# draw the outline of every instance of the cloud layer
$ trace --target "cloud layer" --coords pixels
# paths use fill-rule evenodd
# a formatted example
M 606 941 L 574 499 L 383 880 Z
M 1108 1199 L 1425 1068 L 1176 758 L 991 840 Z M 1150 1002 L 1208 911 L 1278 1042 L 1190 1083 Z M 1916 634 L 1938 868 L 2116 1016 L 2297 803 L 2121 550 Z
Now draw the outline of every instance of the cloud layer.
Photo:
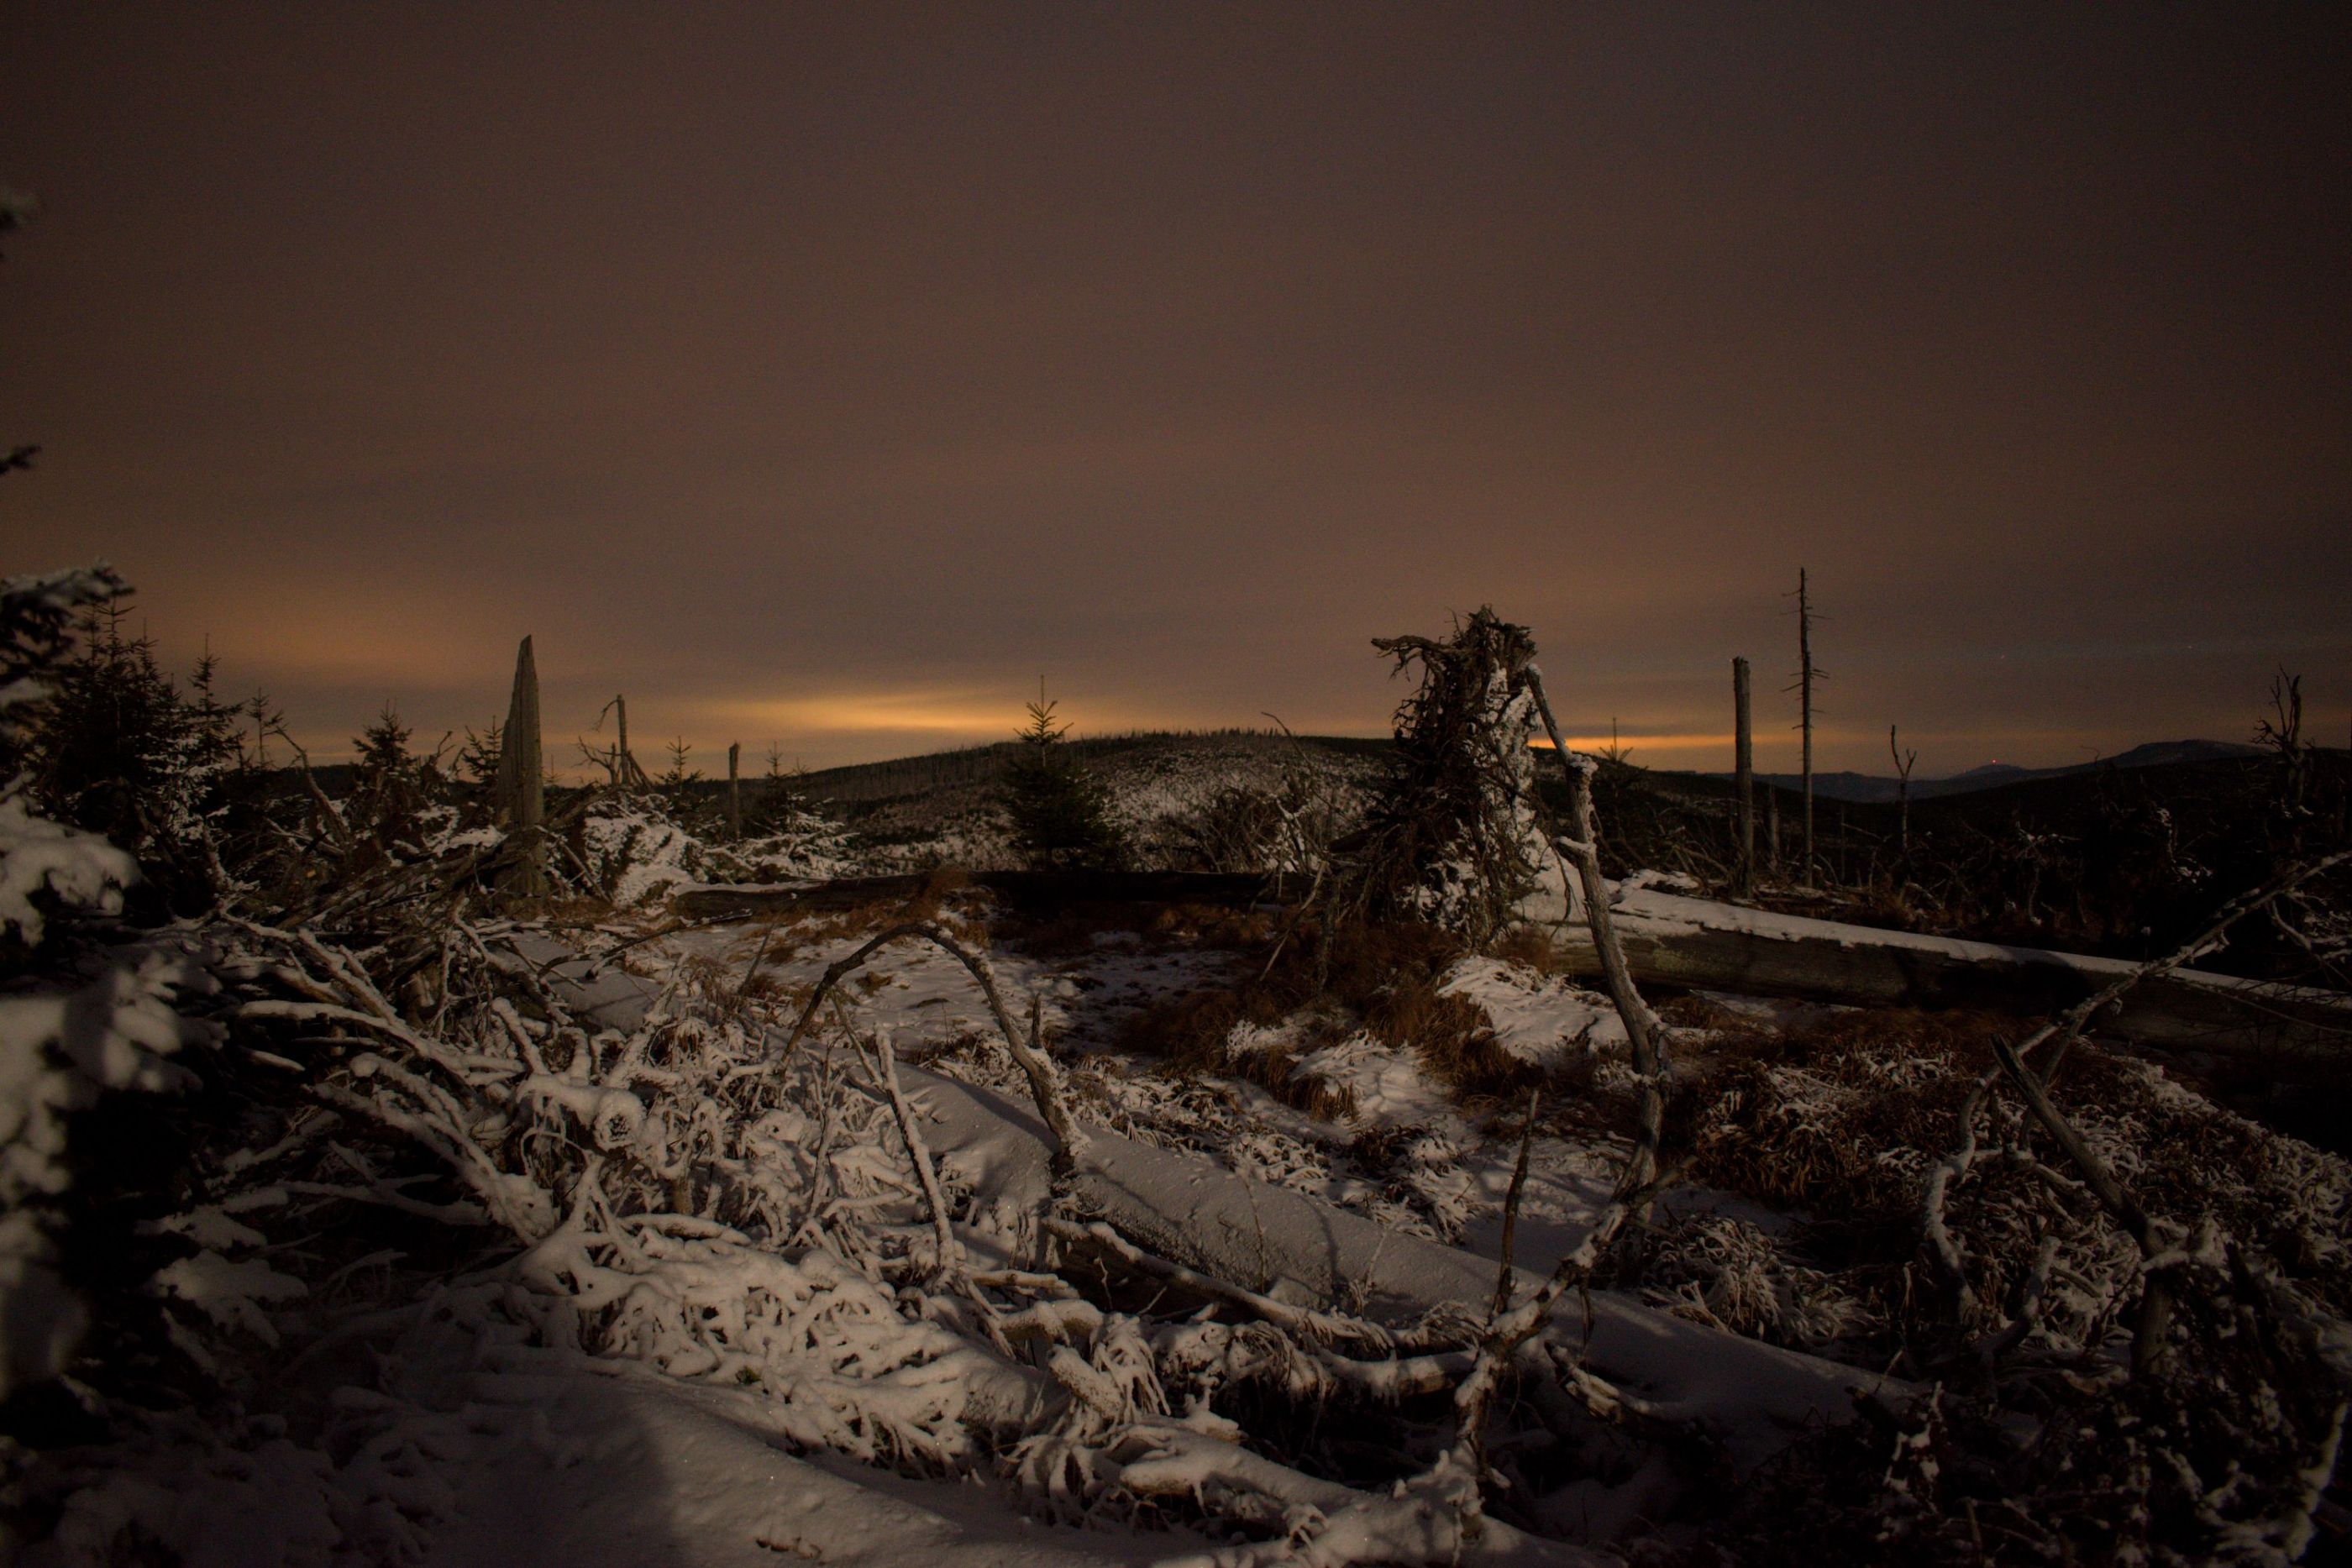
M 641 731 L 825 762 L 1008 734 L 1040 677 L 1085 727 L 1264 723 L 1371 732 L 1397 697 L 1367 641 L 1487 603 L 1535 626 L 1569 726 L 1667 764 L 1720 764 L 1732 654 L 1755 660 L 1766 766 L 1787 761 L 1788 591 L 1805 564 L 1823 605 L 1824 766 L 1874 766 L 1896 722 L 1931 772 L 2247 729 L 2273 667 L 2304 668 L 2331 739 L 2342 729 L 2352 575 L 2352 188 L 2328 72 L 2345 25 L 2335 17 L 1482 7 L 1350 12 L 1083 6 L 520 12 L 424 6 L 142 13 L 31 6 L 0 68 L 0 178 L 46 203 L 0 272 L 0 438 L 44 444 L 40 469 L 0 482 L 9 570 L 104 554 L 137 580 L 168 653 L 211 640 L 236 682 L 266 685 L 328 749 L 390 697 L 427 734 L 492 713 L 519 635 L 534 632 L 558 731 L 625 688 Z

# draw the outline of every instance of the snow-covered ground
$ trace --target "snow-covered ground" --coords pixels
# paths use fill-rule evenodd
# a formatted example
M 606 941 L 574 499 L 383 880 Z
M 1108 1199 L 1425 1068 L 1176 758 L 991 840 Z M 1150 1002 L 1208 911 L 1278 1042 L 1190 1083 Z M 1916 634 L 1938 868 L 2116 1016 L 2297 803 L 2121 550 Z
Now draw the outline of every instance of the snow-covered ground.
M 1243 794 L 1272 799 L 1297 789 L 1348 821 L 1362 810 L 1367 787 L 1382 767 L 1378 757 L 1265 735 L 1147 737 L 1087 759 L 1088 772 L 1105 791 L 1109 814 L 1147 867 L 1181 863 L 1198 840 L 1197 826 L 1224 798 Z M 991 778 L 940 786 L 863 810 L 856 820 L 876 870 L 912 869 L 940 862 L 992 870 L 1020 863 L 998 798 L 1002 786 Z
M 195 1250 L 154 1276 L 175 1343 L 200 1360 L 226 1343 L 281 1362 L 266 1413 L 218 1437 L 166 1432 L 145 1458 L 67 1457 L 45 1475 L 58 1526 L 27 1563 L 102 1563 L 127 1538 L 163 1542 L 194 1563 L 910 1563 L 1024 1565 L 1287 1561 L 1286 1542 L 1336 1555 L 1353 1529 L 1415 1561 L 1595 1562 L 1687 1503 L 1690 1481 L 1639 1431 L 1676 1430 L 1746 1478 L 1794 1440 L 1847 1419 L 1858 1396 L 1900 1410 L 1920 1393 L 1851 1347 L 1870 1343 L 1869 1302 L 1780 1249 L 1808 1217 L 1685 1176 L 1652 1216 L 1649 1277 L 1568 1297 L 1542 1343 L 1573 1409 L 1556 1427 L 1598 1446 L 1522 1499 L 1496 1521 L 1473 1543 L 1405 1517 L 1438 1493 L 1385 1496 L 1310 1472 L 1211 1401 L 1219 1378 L 1278 1375 L 1297 1388 L 1452 1389 L 1467 1372 L 1469 1333 L 1396 1354 L 1388 1338 L 1482 1322 L 1507 1251 L 1520 1301 L 1609 1214 L 1626 1151 L 1606 1107 L 1629 1098 L 1624 1029 L 1598 993 L 1500 956 L 1461 956 L 1430 982 L 1436 998 L 1475 1008 L 1486 1046 L 1543 1076 L 1549 1108 L 1530 1136 L 1522 1100 L 1461 1096 L 1432 1061 L 1323 1001 L 1272 1023 L 1236 1023 L 1208 1055 L 1180 1063 L 1141 1052 L 1139 1022 L 1198 993 L 1246 987 L 1265 956 L 1146 928 L 1024 945 L 1024 927 L 965 888 L 935 918 L 981 956 L 1016 1020 L 1035 1009 L 1088 1150 L 1056 1176 L 1055 1144 L 966 965 L 929 941 L 897 941 L 844 980 L 790 1075 L 776 1061 L 783 1028 L 834 964 L 898 916 L 889 911 L 669 929 L 653 914 L 564 935 L 508 928 L 480 950 L 486 970 L 541 985 L 574 1033 L 491 1009 L 462 1051 L 379 1016 L 373 1052 L 342 1058 L 331 1105 L 425 1118 L 428 1067 L 493 1092 L 430 1132 L 463 1168 L 469 1115 L 499 1150 L 520 1118 L 583 1173 L 565 1184 L 478 1161 L 462 1183 L 419 1188 L 329 1141 L 330 1117 L 226 1161 L 218 1195 L 161 1225 Z M 305 1254 L 331 1204 L 353 1197 L 478 1233 L 493 1217 L 520 1241 L 404 1301 L 352 1294 L 401 1257 L 383 1249 L 319 1278 Z M 1117 1311 L 1074 1290 L 1083 1249 L 1038 1272 L 1040 1227 L 1071 1217 L 1249 1294 L 1255 1312 Z M 1836 1117 L 1858 1092 L 1821 1062 L 1769 1061 L 1707 1106 L 1833 1166 Z M 2080 1232 L 2049 1322 L 2095 1336 L 2132 1266 L 2113 1238 Z M 2343 1164 L 2264 1143 L 2272 1186 L 2299 1192 L 2315 1237 L 2342 1228 Z M 261 977 L 311 961 L 307 997 L 346 986 L 341 1024 L 363 1024 L 370 991 L 291 939 Z M 1706 1003 L 1729 1031 L 1784 1030 L 1820 1010 L 1725 996 Z M 1932 1084 L 1950 1062 L 1893 1046 L 1862 1070 L 1871 1082 Z M 286 1161 L 322 1147 L 342 1162 L 337 1185 L 290 1176 Z M 1906 1145 L 1870 1155 L 1898 1184 L 1924 1180 L 1926 1155 Z M 2211 1114 L 2159 1083 L 2129 1113 Z M 248 1014 L 317 1026 L 317 1003 L 247 1003 Z M 1714 1025 L 1671 1031 L 1686 1066 L 1716 1048 Z M 2102 1126 L 2099 1147 L 2136 1181 L 2140 1154 Z M 1507 1243 L 1505 1211 L 1524 1136 L 1528 1172 Z M 627 1194 L 584 1198 L 607 1162 Z
M 1228 951 L 1120 931 L 1103 933 L 1083 952 L 1040 958 L 1016 946 L 992 947 L 989 959 L 1016 1014 L 1036 997 L 1049 1040 L 1076 1057 L 1082 1113 L 1152 1145 L 1213 1159 L 1228 1169 L 1495 1259 L 1521 1128 L 1517 1113 L 1484 1117 L 1468 1113 L 1414 1055 L 1360 1030 L 1298 1057 L 1293 1077 L 1342 1090 L 1346 1113 L 1326 1120 L 1275 1097 L 1245 1076 L 1185 1071 L 1120 1048 L 1126 1027 L 1138 1012 L 1204 987 L 1235 985 L 1257 964 Z M 961 1040 L 986 1040 L 994 1028 L 981 996 L 960 962 L 933 946 L 909 941 L 882 950 L 847 988 L 857 1026 L 892 1042 L 901 1060 L 1019 1095 L 1019 1082 L 1004 1063 L 938 1055 Z M 1626 1034 L 1605 996 L 1502 959 L 1473 956 L 1456 962 L 1437 989 L 1475 1002 L 1511 1056 L 1552 1070 L 1586 1054 L 1620 1075 Z M 1514 1250 L 1519 1264 L 1542 1271 L 1580 1241 L 1609 1197 L 1624 1148 L 1613 1138 L 1538 1137 L 1522 1197 Z M 753 966 L 789 995 L 803 995 L 854 942 L 846 936 L 801 945 L 793 929 L 745 922 L 680 932 L 631 953 L 629 962 L 655 982 L 677 961 L 698 958 L 741 977 Z M 1231 1058 L 1287 1046 L 1292 1031 L 1239 1026 L 1226 1046 Z M 1758 1217 L 1752 1207 L 1686 1186 L 1671 1200 L 1681 1210 L 1729 1207 Z M 1365 1137 L 1376 1133 L 1383 1165 L 1368 1169 Z

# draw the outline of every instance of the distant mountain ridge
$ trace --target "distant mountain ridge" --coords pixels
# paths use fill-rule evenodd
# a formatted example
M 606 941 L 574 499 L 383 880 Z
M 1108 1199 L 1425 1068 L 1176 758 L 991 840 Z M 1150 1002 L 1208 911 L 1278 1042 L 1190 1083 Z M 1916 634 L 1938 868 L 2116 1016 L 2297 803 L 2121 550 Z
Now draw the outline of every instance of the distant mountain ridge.
M 2029 768 L 1994 761 L 1942 779 L 1912 779 L 1909 794 L 1916 800 L 1969 793 L 2029 780 L 2093 772 L 2106 767 L 2131 768 L 2232 759 L 2262 755 L 2260 747 L 2241 743 L 2199 739 L 2145 743 L 2112 757 L 2053 768 Z M 1858 803 L 1893 802 L 1899 795 L 1896 779 L 1843 770 L 1814 773 L 1813 785 L 1816 797 Z M 1802 788 L 1801 774 L 1758 774 L 1759 780 L 1788 789 Z M 1705 778 L 1731 779 L 1729 772 L 1711 772 Z

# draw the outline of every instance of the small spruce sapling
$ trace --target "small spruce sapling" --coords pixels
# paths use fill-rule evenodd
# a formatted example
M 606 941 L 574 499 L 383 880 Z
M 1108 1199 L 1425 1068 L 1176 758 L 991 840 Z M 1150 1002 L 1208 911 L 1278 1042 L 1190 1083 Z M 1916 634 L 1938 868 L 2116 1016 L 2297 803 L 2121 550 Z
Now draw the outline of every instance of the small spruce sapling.
M 1055 703 L 1041 698 L 1025 706 L 1031 722 L 1015 736 L 1021 746 L 1003 775 L 1003 802 L 1012 821 L 1015 846 L 1034 870 L 1106 870 L 1120 868 L 1128 859 L 1125 839 L 1110 817 L 1107 794 L 1072 753 L 1066 740 L 1069 726 L 1055 718 Z
M 656 783 L 665 800 L 673 813 L 682 817 L 691 811 L 698 802 L 698 786 L 705 779 L 701 770 L 688 767 L 692 747 L 681 736 L 664 747 L 669 759 L 667 768 Z
M 422 815 L 439 797 L 441 779 L 433 758 L 413 755 L 408 747 L 413 735 L 388 700 L 375 721 L 355 741 L 354 783 L 349 810 L 354 830 L 387 853 L 421 854 Z
M 144 860 L 152 883 L 169 898 L 209 883 L 199 847 L 243 762 L 241 732 L 246 706 L 220 703 L 215 689 L 215 664 L 208 653 L 197 665 L 191 695 L 184 695 L 157 663 L 152 638 L 126 635 L 127 589 L 101 602 L 86 605 L 71 653 L 48 676 L 48 690 L 20 764 L 27 768 L 39 806 L 58 820 L 100 834 Z

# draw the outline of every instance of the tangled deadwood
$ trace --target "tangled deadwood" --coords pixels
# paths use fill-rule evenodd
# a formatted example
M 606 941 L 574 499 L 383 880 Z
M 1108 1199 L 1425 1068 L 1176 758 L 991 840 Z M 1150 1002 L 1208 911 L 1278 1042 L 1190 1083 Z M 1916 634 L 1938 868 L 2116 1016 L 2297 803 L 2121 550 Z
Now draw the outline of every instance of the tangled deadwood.
M 1349 857 L 1351 874 L 1340 902 L 1364 918 L 1425 920 L 1483 946 L 1512 924 L 1520 902 L 1533 890 L 1547 853 L 1536 821 L 1536 782 L 1530 742 L 1537 716 L 1525 673 L 1536 652 L 1531 633 L 1482 607 L 1443 641 L 1410 635 L 1375 640 L 1374 646 L 1393 660 L 1398 673 L 1417 673 L 1418 685 L 1395 712 L 1396 752 L 1390 774 L 1377 791 Z

